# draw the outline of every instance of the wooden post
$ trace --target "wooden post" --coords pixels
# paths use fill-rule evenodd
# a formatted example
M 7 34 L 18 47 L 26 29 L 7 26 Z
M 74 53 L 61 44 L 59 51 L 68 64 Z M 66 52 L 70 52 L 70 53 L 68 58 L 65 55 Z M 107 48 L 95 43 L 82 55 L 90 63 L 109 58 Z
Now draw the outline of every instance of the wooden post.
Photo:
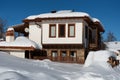
M 29 50 L 29 59 L 31 59 L 31 54 Z
M 69 57 L 70 59 L 70 53 L 68 49 L 66 53 L 67 53 L 67 62 L 71 62 L 70 61 Z
M 58 52 L 58 61 L 61 61 L 61 53 L 59 49 Z

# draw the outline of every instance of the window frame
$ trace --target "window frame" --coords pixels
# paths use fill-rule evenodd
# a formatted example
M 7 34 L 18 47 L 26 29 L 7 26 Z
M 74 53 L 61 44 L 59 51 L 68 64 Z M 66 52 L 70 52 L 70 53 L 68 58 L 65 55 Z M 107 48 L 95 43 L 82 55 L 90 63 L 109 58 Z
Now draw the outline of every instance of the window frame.
M 75 24 L 68 24 L 68 37 L 76 37 L 75 36 Z M 74 26 L 74 35 L 72 36 L 70 34 L 70 27 L 73 26 Z
M 49 37 L 51 38 L 55 38 L 56 37 L 56 24 L 50 24 L 49 27 Z M 55 29 L 55 35 L 53 37 L 52 35 L 52 31 L 51 30 L 54 25 Z
M 59 24 L 58 27 L 58 37 L 66 37 L 66 25 L 65 24 Z M 64 25 L 64 36 L 61 36 L 60 33 L 60 29 L 61 25 L 63 26 Z

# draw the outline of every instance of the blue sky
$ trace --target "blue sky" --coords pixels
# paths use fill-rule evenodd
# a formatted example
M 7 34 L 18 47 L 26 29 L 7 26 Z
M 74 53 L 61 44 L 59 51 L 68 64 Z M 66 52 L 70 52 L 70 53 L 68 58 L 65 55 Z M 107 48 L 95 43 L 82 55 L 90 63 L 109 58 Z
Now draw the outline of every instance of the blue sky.
M 97 18 L 101 21 L 104 26 L 105 29 L 104 38 L 109 31 L 113 32 L 115 36 L 116 36 L 119 41 L 120 39 L 120 0 L 0 0 L 0 17 L 6 20 L 7 20 L 7 26 L 9 26 L 22 23 L 22 20 L 28 16 L 33 15 L 44 13 L 50 12 L 52 10 L 72 10 L 74 9 L 76 11 L 85 12 L 92 16 Z

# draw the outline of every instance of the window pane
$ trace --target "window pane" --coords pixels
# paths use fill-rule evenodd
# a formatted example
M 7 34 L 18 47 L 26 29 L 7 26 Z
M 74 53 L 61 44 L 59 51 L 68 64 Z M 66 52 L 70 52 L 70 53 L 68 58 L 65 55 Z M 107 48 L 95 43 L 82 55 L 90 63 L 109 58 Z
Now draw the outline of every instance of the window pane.
M 65 37 L 65 25 L 59 25 L 59 37 Z
M 51 36 L 55 36 L 55 26 L 51 26 Z
M 66 51 L 62 51 L 62 57 L 66 57 L 67 55 Z
M 69 33 L 69 36 L 75 36 L 74 33 L 74 26 L 70 26 L 69 29 L 70 27 L 69 31 L 70 29 Z
M 49 32 L 50 37 L 56 37 L 56 25 L 50 25 L 50 34 Z
M 69 24 L 68 27 L 68 36 L 71 37 L 75 37 L 75 24 Z

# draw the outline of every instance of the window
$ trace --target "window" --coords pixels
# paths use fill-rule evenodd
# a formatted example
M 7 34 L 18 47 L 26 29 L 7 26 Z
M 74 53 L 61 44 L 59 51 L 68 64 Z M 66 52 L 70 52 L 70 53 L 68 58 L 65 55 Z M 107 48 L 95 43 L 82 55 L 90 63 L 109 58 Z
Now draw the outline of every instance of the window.
M 52 51 L 52 57 L 57 57 L 58 56 L 57 51 Z
M 56 37 L 56 25 L 55 24 L 51 24 L 49 28 L 49 37 Z
M 59 37 L 65 37 L 65 24 L 59 24 Z
M 69 24 L 68 27 L 68 37 L 75 37 L 75 24 Z
M 76 53 L 77 55 L 76 51 L 70 51 L 70 61 L 75 62 L 76 62 L 77 58 L 76 60 Z
M 62 57 L 66 57 L 67 55 L 66 51 L 61 51 Z
M 76 51 L 70 51 L 70 57 L 76 57 Z

